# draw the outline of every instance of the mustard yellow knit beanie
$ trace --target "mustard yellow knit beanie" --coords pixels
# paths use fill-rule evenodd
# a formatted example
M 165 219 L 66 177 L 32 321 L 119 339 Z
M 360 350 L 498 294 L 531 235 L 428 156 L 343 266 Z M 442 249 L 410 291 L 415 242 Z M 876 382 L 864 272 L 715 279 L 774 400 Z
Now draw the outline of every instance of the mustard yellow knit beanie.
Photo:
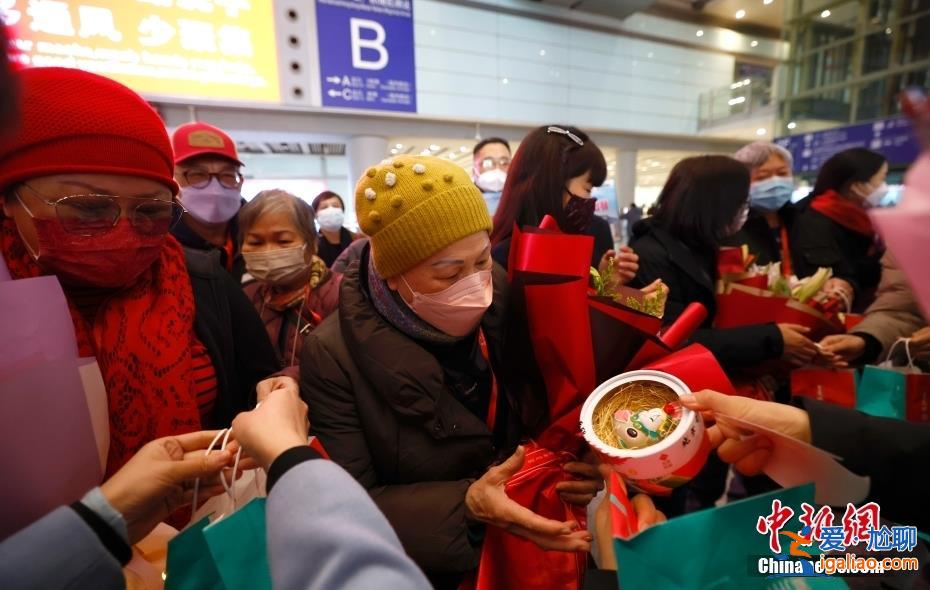
M 376 268 L 383 278 L 391 278 L 407 271 L 457 241 L 480 231 L 491 231 L 492 223 L 486 204 L 481 193 L 465 170 L 451 161 L 431 156 L 403 156 L 396 156 L 368 169 L 358 181 L 355 192 L 356 212 L 361 230 L 369 236 Z

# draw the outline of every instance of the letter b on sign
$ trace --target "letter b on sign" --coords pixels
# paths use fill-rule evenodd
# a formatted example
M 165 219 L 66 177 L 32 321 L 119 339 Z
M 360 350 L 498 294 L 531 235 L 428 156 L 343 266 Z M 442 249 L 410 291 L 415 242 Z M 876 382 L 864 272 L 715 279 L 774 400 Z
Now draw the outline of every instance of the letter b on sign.
M 350 18 L 352 61 L 353 68 L 367 70 L 380 70 L 386 67 L 389 60 L 389 55 L 384 43 L 386 39 L 386 33 L 384 28 L 379 22 L 360 18 Z M 362 55 L 363 48 L 378 53 L 378 59 L 373 61 L 364 59 Z M 374 31 L 374 38 L 362 38 L 362 30 Z

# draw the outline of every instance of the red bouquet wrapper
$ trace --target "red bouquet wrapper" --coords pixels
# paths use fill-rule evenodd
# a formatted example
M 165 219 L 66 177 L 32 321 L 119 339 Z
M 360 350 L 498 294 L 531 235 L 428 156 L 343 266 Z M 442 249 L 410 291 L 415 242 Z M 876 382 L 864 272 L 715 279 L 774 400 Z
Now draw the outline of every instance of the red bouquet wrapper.
M 763 289 L 768 288 L 768 278 L 766 274 L 754 274 L 749 271 L 757 257 L 750 254 L 747 247 L 726 247 L 720 249 L 718 253 L 717 264 L 718 279 L 727 284 L 741 284 L 752 287 Z
M 598 384 L 626 370 L 650 363 L 662 366 L 662 359 L 683 343 L 706 316 L 706 310 L 698 304 L 660 334 L 662 320 L 589 293 L 588 285 L 593 242 L 590 236 L 562 234 L 544 222 L 540 228 L 515 228 L 511 244 L 510 278 L 515 290 L 523 295 L 534 354 L 546 387 L 549 413 L 547 426 L 526 445 L 527 459 L 522 469 L 504 487 L 509 498 L 545 517 L 561 521 L 575 520 L 584 528 L 586 509 L 564 503 L 555 490 L 556 483 L 573 479 L 563 469 L 565 463 L 576 460 L 586 448 L 579 426 L 581 406 Z M 518 588 L 581 590 L 587 557 L 583 554 L 551 552 L 497 527 L 487 527 L 478 573 L 462 587 L 495 590 Z M 698 389 L 710 386 L 729 393 L 725 376 L 709 351 L 692 348 L 665 370 L 687 381 L 704 375 Z
M 804 326 L 812 331 L 806 336 L 817 342 L 826 336 L 845 332 L 845 327 L 838 319 L 829 316 L 811 306 L 790 298 L 777 295 L 771 291 L 738 284 L 728 284 L 716 295 L 717 309 L 713 326 L 720 328 L 731 328 L 766 323 L 789 323 Z
M 486 530 L 479 567 L 474 579 L 463 584 L 463 588 L 491 589 L 504 590 L 513 588 L 552 589 L 581 589 L 587 561 L 586 553 L 571 553 L 542 550 L 532 542 L 490 525 Z M 526 458 L 523 468 L 507 482 L 505 488 L 508 496 L 539 515 L 558 521 L 577 521 L 582 527 L 586 526 L 585 509 L 568 504 L 562 500 L 555 488 L 557 483 L 568 480 L 562 465 L 576 458 L 570 453 L 552 451 L 533 443 L 525 444 Z

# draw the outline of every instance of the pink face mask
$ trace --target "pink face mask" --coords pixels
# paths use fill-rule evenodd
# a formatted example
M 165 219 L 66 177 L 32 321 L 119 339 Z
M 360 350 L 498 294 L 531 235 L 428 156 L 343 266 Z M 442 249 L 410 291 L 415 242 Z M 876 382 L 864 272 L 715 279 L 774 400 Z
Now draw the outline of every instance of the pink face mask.
M 407 304 L 419 317 L 436 328 L 453 337 L 464 337 L 476 329 L 493 299 L 492 274 L 490 270 L 476 272 L 461 279 L 443 291 L 430 294 L 423 294 L 414 290 L 402 275 L 401 278 L 413 294 L 413 301 Z

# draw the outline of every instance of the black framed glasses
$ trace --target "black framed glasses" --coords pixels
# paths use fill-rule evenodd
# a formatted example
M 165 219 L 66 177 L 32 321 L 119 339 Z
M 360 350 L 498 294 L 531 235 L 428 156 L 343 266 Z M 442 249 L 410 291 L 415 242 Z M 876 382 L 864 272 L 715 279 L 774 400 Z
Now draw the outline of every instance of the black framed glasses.
M 86 236 L 97 236 L 109 232 L 117 223 L 124 212 L 119 200 L 129 200 L 133 202 L 126 216 L 135 230 L 141 234 L 151 236 L 166 234 L 181 218 L 185 210 L 179 203 L 152 198 L 123 197 L 99 194 L 75 194 L 53 200 L 47 199 L 27 184 L 23 184 L 34 198 L 54 208 L 58 219 L 66 232 Z M 29 215 L 35 217 L 20 195 L 16 190 L 17 197 Z
M 226 171 L 218 173 L 214 173 L 201 169 L 187 169 L 182 174 L 188 185 L 195 188 L 205 188 L 211 181 L 215 177 L 224 188 L 235 189 L 241 188 L 244 178 L 239 172 L 232 172 Z
M 511 162 L 510 157 L 504 156 L 498 158 L 488 157 L 483 158 L 480 162 L 480 169 L 483 171 L 488 171 L 497 168 L 504 170 L 507 170 Z
M 572 132 L 566 129 L 556 126 L 549 126 L 547 129 L 547 133 L 550 134 L 554 133 L 556 134 L 563 135 L 567 137 L 579 146 L 583 146 L 584 142 L 581 138 Z

